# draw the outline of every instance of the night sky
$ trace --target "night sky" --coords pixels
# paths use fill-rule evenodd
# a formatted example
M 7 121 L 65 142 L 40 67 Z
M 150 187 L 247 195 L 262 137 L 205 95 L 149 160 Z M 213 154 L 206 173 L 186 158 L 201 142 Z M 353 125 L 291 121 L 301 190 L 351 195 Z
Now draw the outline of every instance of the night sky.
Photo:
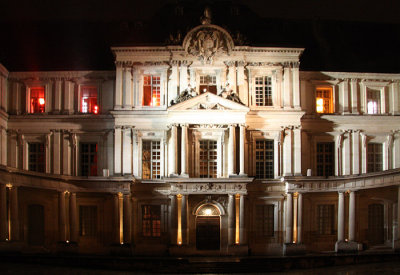
M 290 46 L 306 48 L 301 60 L 301 70 L 308 70 L 382 72 L 400 73 L 400 1 L 381 0 L 372 2 L 357 0 L 266 1 L 262 0 L 202 1 L 169 1 L 153 0 L 140 1 L 116 0 L 104 2 L 98 1 L 57 0 L 7 1 L 2 0 L 0 4 L 1 17 L 0 52 L 0 61 L 9 71 L 46 70 L 114 70 L 114 65 L 110 47 L 118 45 L 167 45 L 169 36 L 181 33 L 183 37 L 189 29 L 199 24 L 199 19 L 206 4 L 211 7 L 214 23 L 227 29 L 232 36 L 241 35 L 243 45 L 260 46 Z

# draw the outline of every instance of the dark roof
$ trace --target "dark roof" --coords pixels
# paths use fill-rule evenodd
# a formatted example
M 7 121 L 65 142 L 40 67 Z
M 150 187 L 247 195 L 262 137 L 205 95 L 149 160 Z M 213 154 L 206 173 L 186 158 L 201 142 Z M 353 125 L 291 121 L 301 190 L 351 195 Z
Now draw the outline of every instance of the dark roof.
M 236 1 L 223 1 L 207 2 L 191 1 L 176 1 L 155 9 L 153 16 L 143 19 L 100 21 L 93 20 L 25 21 L 3 21 L 0 48 L 0 62 L 11 71 L 42 70 L 101 70 L 114 69 L 113 57 L 110 50 L 110 46 L 127 45 L 164 45 L 172 43 L 180 43 L 188 31 L 199 24 L 205 5 L 210 6 L 212 13 L 212 23 L 220 26 L 229 31 L 237 44 L 257 46 L 304 47 L 305 51 L 301 59 L 301 70 L 380 72 L 400 72 L 400 56 L 398 52 L 400 45 L 400 23 L 377 23 L 338 21 L 334 20 L 262 18 L 246 6 Z

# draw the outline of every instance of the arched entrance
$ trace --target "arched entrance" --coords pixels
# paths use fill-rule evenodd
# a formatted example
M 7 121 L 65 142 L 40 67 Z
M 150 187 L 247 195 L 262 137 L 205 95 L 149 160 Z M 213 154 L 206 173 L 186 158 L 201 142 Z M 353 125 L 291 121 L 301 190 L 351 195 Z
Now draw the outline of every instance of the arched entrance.
M 374 245 L 383 244 L 384 242 L 384 208 L 382 204 L 370 204 L 368 207 L 368 240 L 370 245 Z
M 199 250 L 220 250 L 220 216 L 221 214 L 219 208 L 212 204 L 202 204 L 196 212 L 196 248 Z

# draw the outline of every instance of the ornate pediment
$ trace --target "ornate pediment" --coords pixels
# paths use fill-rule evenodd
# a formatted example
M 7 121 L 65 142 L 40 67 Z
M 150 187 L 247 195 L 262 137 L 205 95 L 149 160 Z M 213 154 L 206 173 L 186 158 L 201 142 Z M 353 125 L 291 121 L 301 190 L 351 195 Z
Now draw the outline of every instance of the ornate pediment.
M 232 38 L 227 31 L 220 27 L 215 25 L 209 24 L 205 24 L 194 28 L 187 34 L 183 42 L 183 46 L 187 54 L 195 56 L 201 61 L 205 64 L 212 64 L 214 56 L 221 54 L 229 55 L 234 46 Z
M 180 111 L 185 110 L 200 110 L 198 111 L 207 110 L 223 110 L 248 111 L 249 108 L 241 104 L 214 94 L 209 92 L 199 95 L 182 102 L 176 104 L 167 109 L 171 111 L 178 110 Z

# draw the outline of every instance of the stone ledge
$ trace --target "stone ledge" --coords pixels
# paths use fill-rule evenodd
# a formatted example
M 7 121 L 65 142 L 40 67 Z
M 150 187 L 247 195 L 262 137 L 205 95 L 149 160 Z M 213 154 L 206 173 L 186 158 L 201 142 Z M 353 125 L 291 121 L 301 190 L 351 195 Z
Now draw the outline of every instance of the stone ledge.
M 304 255 L 306 254 L 306 247 L 304 244 L 298 243 L 285 243 L 283 246 L 283 255 L 285 256 Z
M 358 252 L 360 247 L 359 244 L 359 243 L 352 241 L 347 241 L 349 242 L 343 241 L 337 241 L 335 245 L 335 251 L 338 253 L 354 253 Z

